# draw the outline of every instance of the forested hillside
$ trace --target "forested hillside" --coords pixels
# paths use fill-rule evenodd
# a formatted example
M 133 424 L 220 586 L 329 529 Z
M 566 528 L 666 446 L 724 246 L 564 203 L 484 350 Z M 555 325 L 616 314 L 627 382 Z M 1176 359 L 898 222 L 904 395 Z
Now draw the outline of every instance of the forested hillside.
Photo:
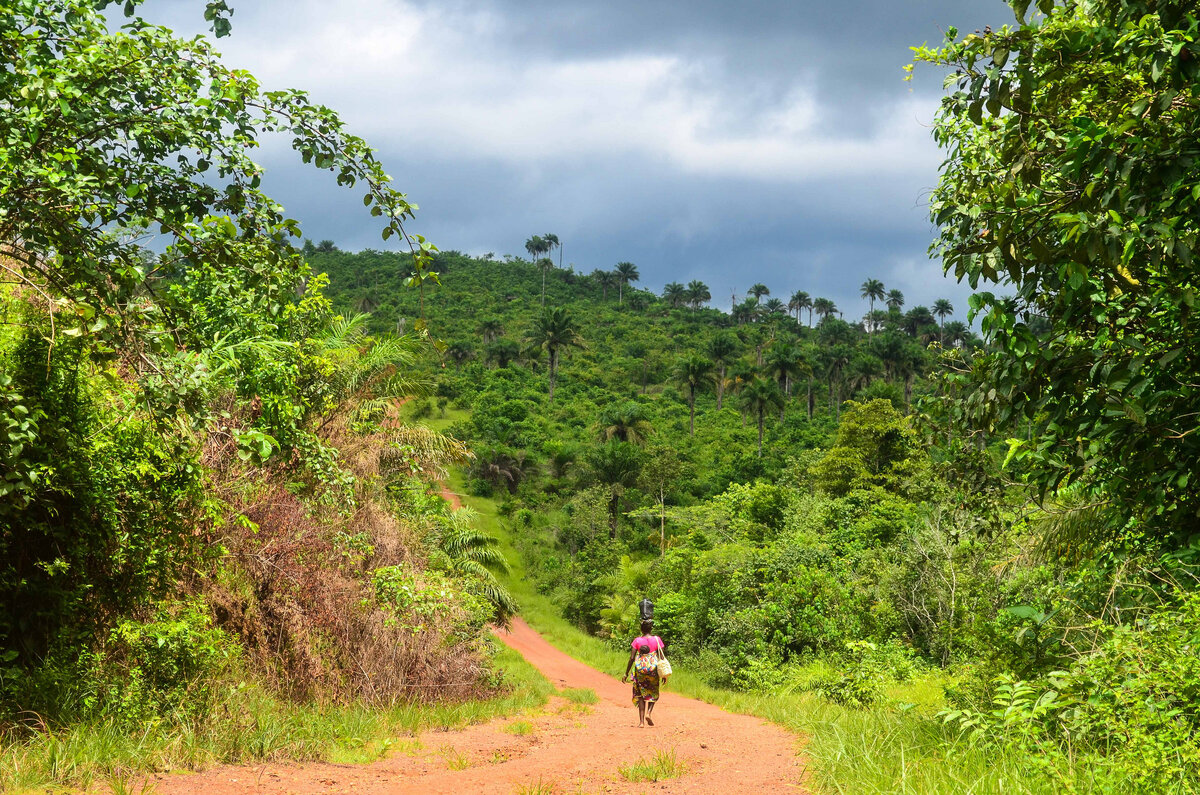
M 410 233 L 415 206 L 393 186 L 371 148 L 301 90 L 273 91 L 222 63 L 208 39 L 174 35 L 106 2 L 0 0 L 0 698 L 0 790 L 95 785 L 128 792 L 128 773 L 275 759 L 365 761 L 386 756 L 395 736 L 542 705 L 553 686 L 497 649 L 489 631 L 523 610 L 552 643 L 600 668 L 623 662 L 647 596 L 678 675 L 672 687 L 805 733 L 806 786 L 825 792 L 1200 792 L 1200 432 L 1200 344 L 1194 330 L 1200 226 L 1200 25 L 1191 0 L 1011 0 L 1014 24 L 915 48 L 915 64 L 949 76 L 933 135 L 946 154 L 929 205 L 937 236 L 930 251 L 975 291 L 968 306 L 913 306 L 895 286 L 867 277 L 853 306 L 836 306 L 804 283 L 757 284 L 725 311 L 697 279 L 643 290 L 636 262 L 566 264 L 558 234 L 530 235 L 523 251 L 470 257 Z M 387 250 L 340 251 L 336 241 L 311 242 L 260 187 L 262 170 L 249 154 L 276 134 L 340 188 L 358 190 Z M 563 693 L 559 727 L 586 716 L 596 692 Z M 217 39 L 230 34 L 230 8 L 215 0 L 202 12 Z M 450 510 L 450 487 L 481 510 Z M 470 762 L 444 754 L 438 770 Z

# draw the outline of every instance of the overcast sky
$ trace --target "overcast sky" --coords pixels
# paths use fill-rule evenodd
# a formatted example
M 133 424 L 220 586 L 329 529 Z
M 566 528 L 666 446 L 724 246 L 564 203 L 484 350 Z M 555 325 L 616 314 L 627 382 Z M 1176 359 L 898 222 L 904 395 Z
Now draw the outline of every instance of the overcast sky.
M 775 0 L 764 2 L 630 0 L 245 0 L 234 3 L 233 35 L 217 43 L 229 65 L 251 70 L 268 88 L 295 87 L 341 112 L 351 128 L 375 146 L 394 181 L 421 208 L 413 228 L 444 249 L 523 255 L 528 236 L 553 231 L 563 242 L 564 260 L 585 273 L 626 259 L 639 265 L 642 286 L 658 291 L 666 281 L 704 280 L 722 309 L 759 280 L 785 301 L 795 289 L 834 299 L 850 319 L 862 310 L 857 287 L 868 277 L 904 291 L 910 306 L 949 296 L 962 319 L 969 289 L 944 277 L 925 252 L 934 234 L 925 207 L 941 158 L 928 129 L 941 93 L 941 75 L 927 66 L 910 84 L 901 81 L 911 45 L 939 42 L 947 25 L 966 31 L 1013 21 L 1002 0 Z M 343 249 L 386 248 L 357 191 L 338 189 L 330 174 L 303 165 L 280 144 L 259 153 L 268 170 L 267 190 L 300 220 L 307 238 L 332 239 Z M 204 30 L 196 0 L 149 1 L 143 14 L 187 34 Z

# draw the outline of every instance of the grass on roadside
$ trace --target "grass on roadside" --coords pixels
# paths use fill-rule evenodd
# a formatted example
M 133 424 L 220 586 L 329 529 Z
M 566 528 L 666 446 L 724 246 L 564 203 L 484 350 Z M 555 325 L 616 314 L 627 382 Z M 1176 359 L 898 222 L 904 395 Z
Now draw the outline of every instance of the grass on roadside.
M 221 713 L 201 723 L 162 723 L 131 731 L 112 721 L 76 725 L 60 730 L 48 729 L 21 736 L 0 736 L 0 792 L 42 791 L 53 786 L 87 787 L 116 778 L 126 779 L 140 771 L 194 770 L 221 763 L 244 763 L 280 759 L 358 763 L 375 760 L 393 750 L 411 750 L 413 735 L 432 729 L 448 729 L 481 722 L 545 705 L 555 688 L 517 653 L 501 646 L 495 662 L 505 672 L 506 690 L 494 698 L 453 704 L 400 704 L 388 709 L 363 705 L 327 706 L 285 703 L 256 688 L 246 688 L 228 699 Z
M 559 695 L 576 704 L 586 705 L 590 705 L 598 703 L 599 699 L 595 691 L 589 688 L 568 688 L 561 691 Z
M 655 782 L 680 776 L 686 773 L 686 766 L 678 760 L 675 749 L 654 751 L 653 756 L 643 758 L 629 765 L 621 765 L 618 770 L 620 776 L 629 782 Z
M 1024 764 L 1015 754 L 971 744 L 937 717 L 943 698 L 937 673 L 892 687 L 888 694 L 892 704 L 859 710 L 843 707 L 809 692 L 745 693 L 712 688 L 694 674 L 677 666 L 666 689 L 663 710 L 670 710 L 670 692 L 700 699 L 731 711 L 759 716 L 802 736 L 803 753 L 809 762 L 806 783 L 816 792 L 873 795 L 908 793 L 927 795 L 971 795 L 985 793 L 1024 793 L 1040 795 L 1061 791 L 1061 785 L 1028 778 Z M 549 598 L 539 593 L 527 578 L 511 532 L 498 516 L 495 500 L 466 495 L 462 501 L 479 512 L 481 528 L 499 539 L 499 547 L 510 563 L 510 574 L 501 580 L 518 602 L 523 618 L 554 646 L 586 664 L 620 678 L 628 655 L 567 622 Z M 449 484 L 454 491 L 465 495 L 465 481 L 457 472 Z M 916 705 L 901 709 L 893 704 Z

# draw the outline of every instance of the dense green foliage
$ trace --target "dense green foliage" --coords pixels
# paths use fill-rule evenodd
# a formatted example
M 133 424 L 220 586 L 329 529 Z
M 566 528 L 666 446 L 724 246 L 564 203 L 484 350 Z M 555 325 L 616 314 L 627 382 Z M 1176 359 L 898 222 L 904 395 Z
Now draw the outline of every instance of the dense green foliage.
M 248 156 L 262 134 L 286 131 L 303 160 L 336 172 L 339 185 L 363 183 L 385 239 L 400 234 L 414 208 L 394 189 L 366 143 L 344 131 L 337 115 L 295 91 L 263 92 L 251 75 L 223 66 L 205 39 L 184 40 L 132 16 L 120 31 L 110 30 L 96 3 L 0 1 L 0 195 L 0 451 L 0 738 L 34 748 L 77 721 L 119 732 L 163 725 L 213 738 L 242 712 L 231 706 L 247 680 L 268 700 L 294 698 L 385 703 L 439 696 L 459 699 L 494 689 L 484 626 L 514 607 L 492 573 L 505 565 L 490 540 L 426 489 L 471 454 L 454 439 L 395 420 L 400 401 L 427 388 L 415 365 L 429 346 L 426 334 L 368 335 L 363 314 L 335 315 L 317 277 L 287 240 L 298 228 L 257 188 L 261 170 Z M 432 247 L 413 235 L 408 256 L 420 281 Z M 154 254 L 137 243 L 148 227 L 162 234 L 166 249 Z M 229 32 L 224 2 L 212 2 L 207 13 L 219 33 Z

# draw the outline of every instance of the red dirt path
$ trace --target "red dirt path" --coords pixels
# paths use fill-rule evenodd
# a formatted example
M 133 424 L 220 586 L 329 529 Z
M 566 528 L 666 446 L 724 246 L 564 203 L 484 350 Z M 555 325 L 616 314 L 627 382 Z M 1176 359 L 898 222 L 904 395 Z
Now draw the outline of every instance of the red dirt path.
M 415 748 L 395 752 L 381 761 L 365 765 L 273 764 L 256 767 L 218 767 L 199 774 L 156 776 L 152 791 L 161 795 L 200 793 L 204 795 L 313 795 L 331 793 L 492 793 L 510 795 L 517 793 L 804 793 L 797 738 L 774 725 L 675 694 L 666 686 L 655 714 L 657 726 L 637 729 L 637 714 L 630 701 L 630 687 L 559 652 L 518 617 L 509 632 L 497 631 L 498 638 L 521 654 L 559 688 L 591 688 L 599 697 L 599 703 L 584 707 L 555 696 L 545 708 L 456 731 L 424 733 Z M 682 776 L 654 783 L 627 783 L 617 768 L 651 756 L 658 750 L 673 751 L 686 768 Z M 533 728 L 521 737 L 505 729 L 522 720 Z

